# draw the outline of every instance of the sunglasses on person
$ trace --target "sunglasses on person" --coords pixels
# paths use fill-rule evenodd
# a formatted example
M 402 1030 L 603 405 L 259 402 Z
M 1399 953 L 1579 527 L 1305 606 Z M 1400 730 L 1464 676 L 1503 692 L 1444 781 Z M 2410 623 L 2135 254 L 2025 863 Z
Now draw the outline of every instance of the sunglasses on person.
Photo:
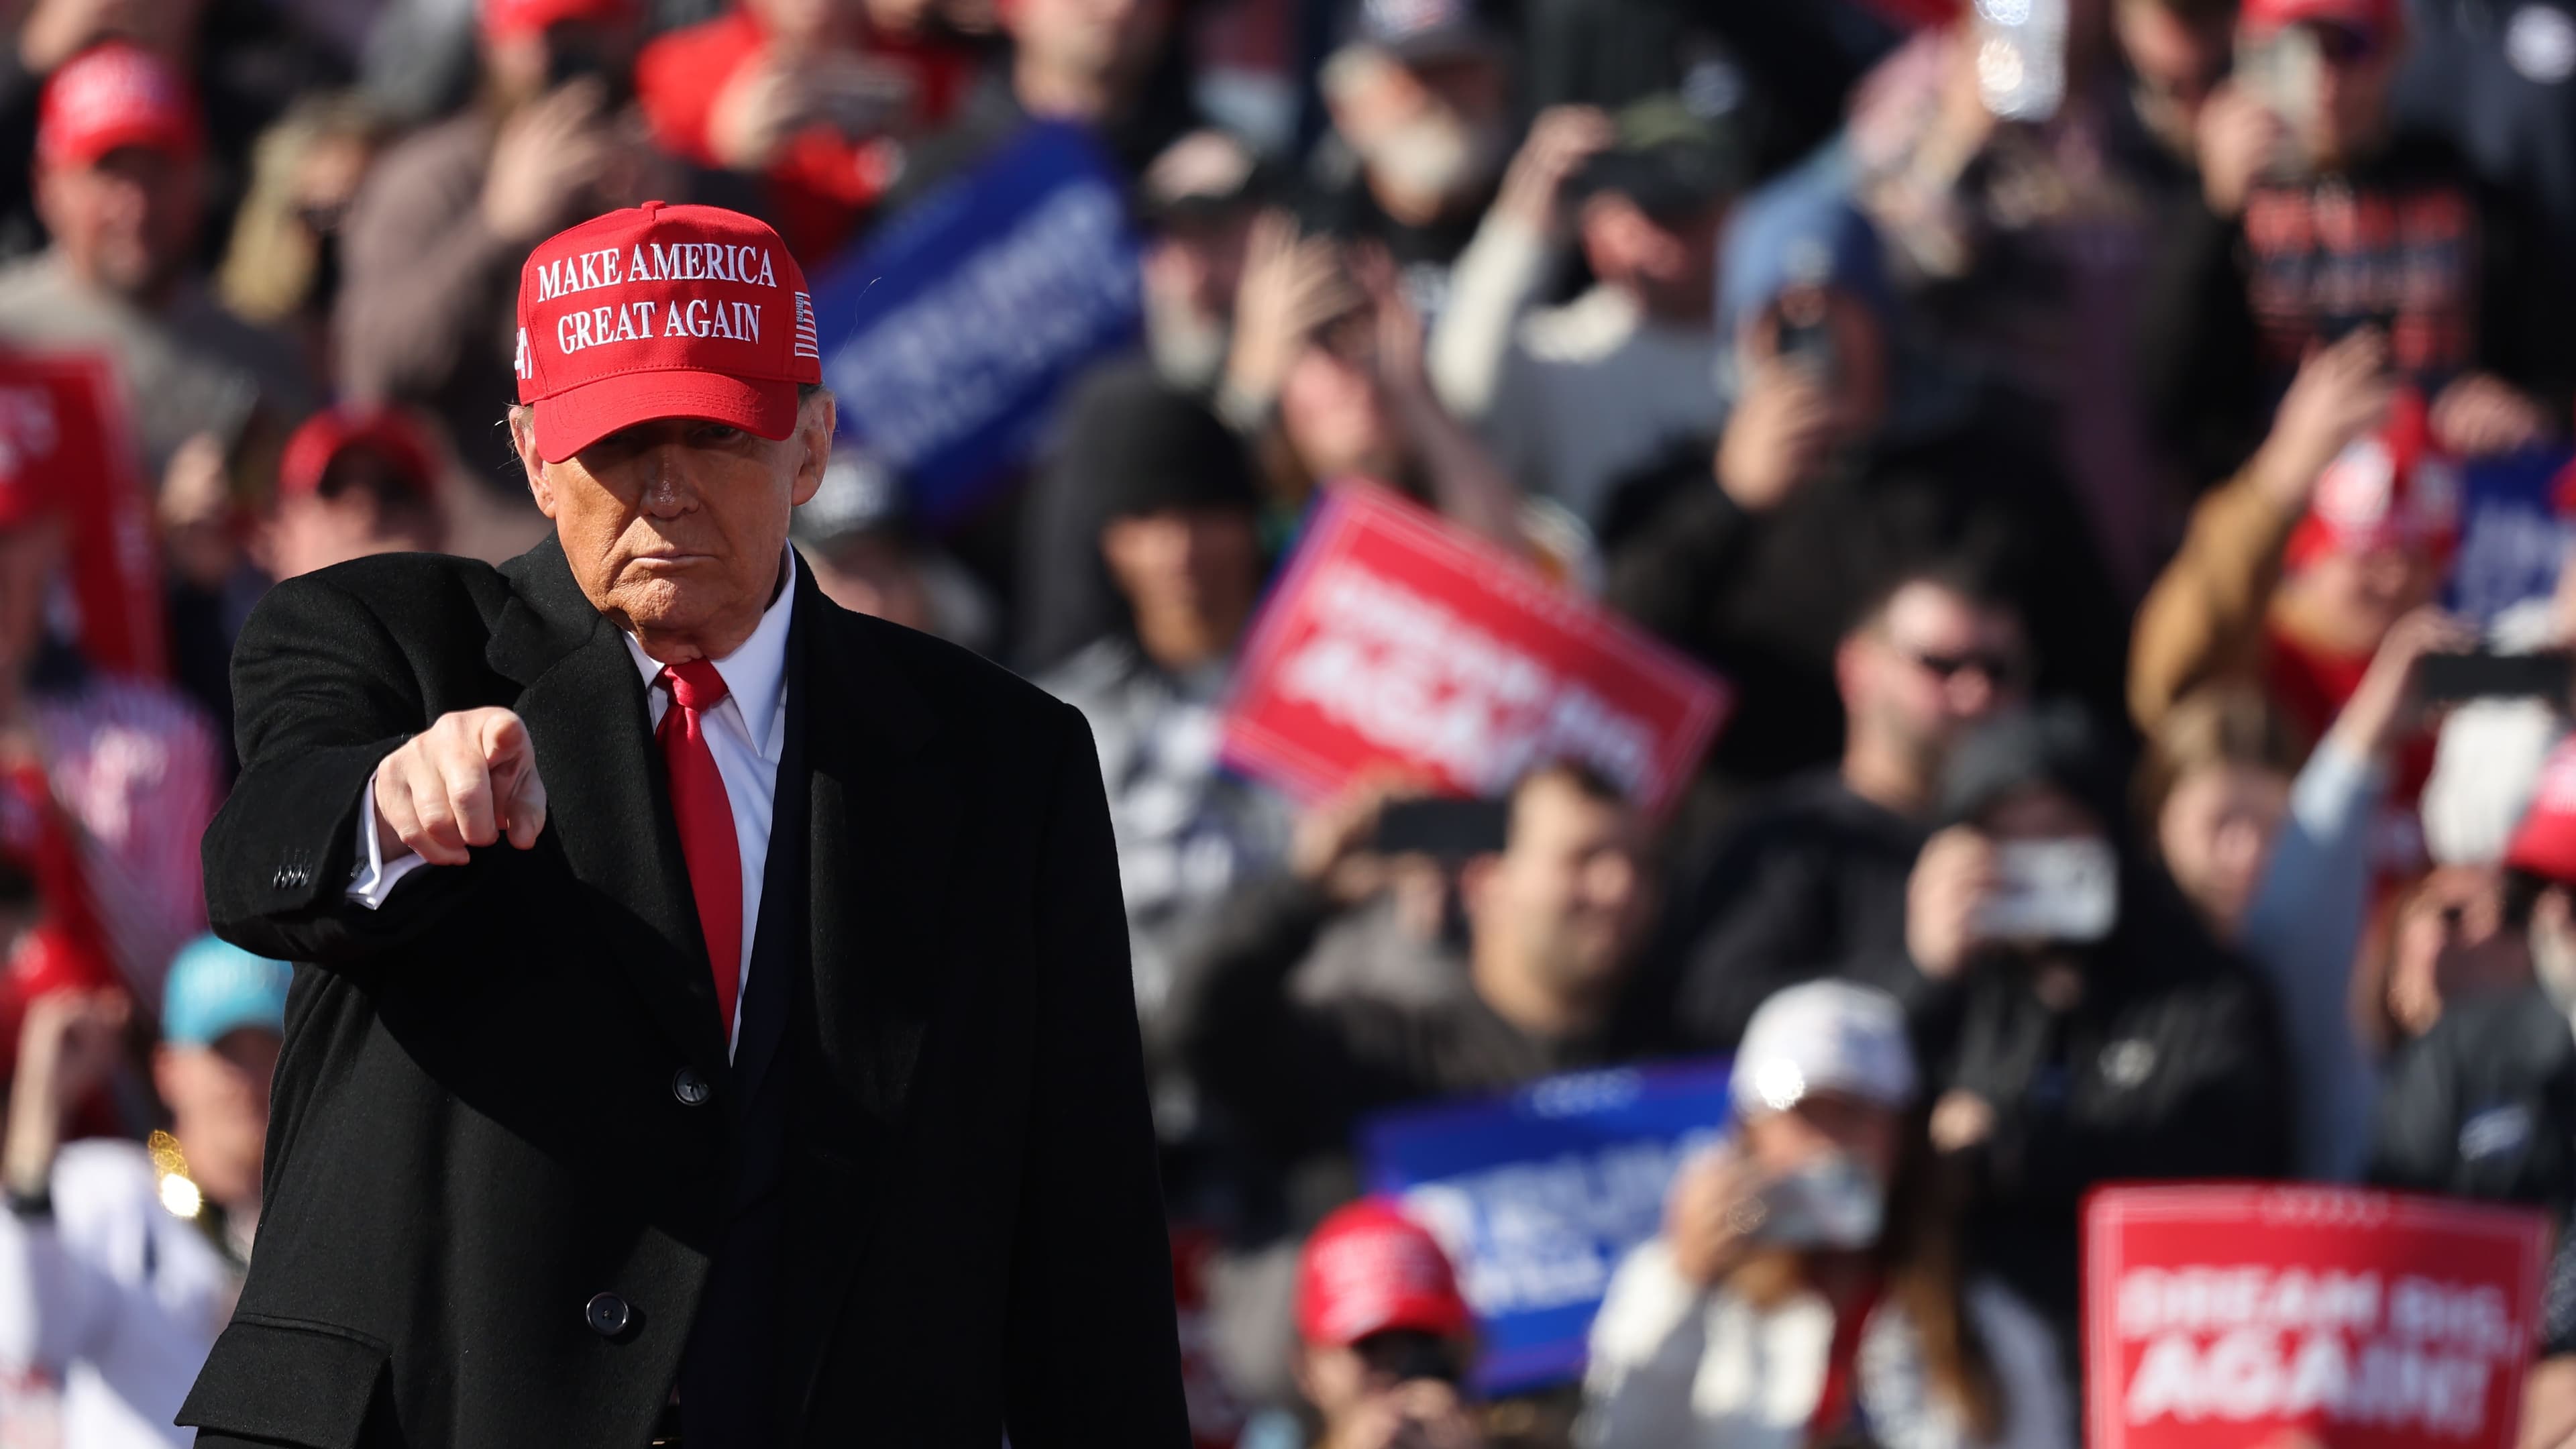
M 1909 649 L 1902 651 L 1909 660 L 1946 685 L 1962 673 L 1974 671 L 1993 687 L 2006 687 L 2019 681 L 2021 667 L 2019 660 L 2002 652 L 1978 651 L 1945 652 Z
M 1372 1376 L 1395 1384 L 1429 1379 L 1455 1386 L 1465 1380 L 1465 1365 L 1455 1345 L 1436 1335 L 1419 1330 L 1393 1329 L 1364 1337 L 1351 1346 Z
M 2378 53 L 2379 39 L 2364 29 L 2331 22 L 2318 22 L 2308 25 L 2319 57 L 2329 66 L 2346 67 L 2365 62 Z

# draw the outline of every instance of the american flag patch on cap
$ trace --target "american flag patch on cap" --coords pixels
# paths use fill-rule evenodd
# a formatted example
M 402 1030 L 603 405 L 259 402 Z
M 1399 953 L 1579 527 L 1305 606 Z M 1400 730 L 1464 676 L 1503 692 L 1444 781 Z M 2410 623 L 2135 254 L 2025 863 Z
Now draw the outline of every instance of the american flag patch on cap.
M 808 293 L 797 290 L 794 294 L 796 315 L 794 355 L 819 360 L 819 348 L 815 318 Z

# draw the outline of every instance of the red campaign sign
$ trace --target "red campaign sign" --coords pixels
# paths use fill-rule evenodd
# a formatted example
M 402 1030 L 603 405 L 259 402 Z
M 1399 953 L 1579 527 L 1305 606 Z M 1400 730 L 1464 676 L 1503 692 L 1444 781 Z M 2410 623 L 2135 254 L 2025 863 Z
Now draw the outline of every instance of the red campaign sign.
M 2539 1212 L 2390 1193 L 2305 1187 L 2175 1186 L 2109 1188 L 2091 1195 L 2084 1213 L 2084 1342 L 2088 1443 L 2091 1449 L 2245 1449 L 2292 1431 L 2341 1449 L 2512 1449 L 2518 1428 L 2524 1367 L 2534 1351 L 2547 1251 L 2547 1223 Z
M 120 388 L 111 363 L 102 356 L 73 354 L 0 354 L 0 486 L 35 486 L 62 504 L 68 528 L 66 568 L 79 618 L 79 649 L 89 664 L 114 672 L 162 679 L 168 673 L 160 568 L 148 496 L 135 457 Z
M 1306 799 L 1330 794 L 1373 767 L 1391 765 L 1423 773 L 1446 788 L 1469 795 L 1496 796 L 1532 766 L 1559 758 L 1587 761 L 1655 813 L 1673 802 L 1721 722 L 1730 699 L 1725 684 L 1588 599 L 1542 576 L 1529 565 L 1375 485 L 1347 482 L 1333 486 L 1250 637 L 1225 714 L 1224 750 L 1227 760 Z

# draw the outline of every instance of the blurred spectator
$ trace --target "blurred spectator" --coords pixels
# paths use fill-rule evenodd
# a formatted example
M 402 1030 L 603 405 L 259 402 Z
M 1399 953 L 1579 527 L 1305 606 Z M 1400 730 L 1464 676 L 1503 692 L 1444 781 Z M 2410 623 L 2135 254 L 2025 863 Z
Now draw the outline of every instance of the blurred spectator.
M 1273 510 L 1292 516 L 1304 510 L 1317 486 L 1361 478 L 1394 488 L 1434 507 L 1459 526 L 1517 554 L 1539 548 L 1526 503 L 1480 441 L 1441 404 L 1428 377 L 1423 316 L 1398 283 L 1392 260 L 1380 249 L 1364 247 L 1346 253 L 1352 307 L 1299 337 L 1288 351 L 1272 419 L 1256 446 L 1266 500 Z M 1580 578 L 1590 562 L 1576 546 L 1542 548 L 1540 563 Z
M 1157 369 L 1173 385 L 1211 398 L 1229 422 L 1249 432 L 1267 419 L 1290 353 L 1311 329 L 1348 309 L 1354 299 L 1330 240 L 1298 237 L 1287 216 L 1259 210 L 1274 185 L 1248 144 L 1226 132 L 1201 128 L 1182 137 L 1153 161 L 1138 184 L 1137 211 L 1147 234 L 1142 274 L 1147 349 Z
M 2538 792 L 2512 840 L 2495 890 L 2467 894 L 2445 912 L 2453 950 L 2481 959 L 2450 962 L 2437 1021 L 2395 1056 L 2383 1096 L 2372 1176 L 2388 1185 L 2544 1206 L 2564 1222 L 2576 1207 L 2576 1035 L 2569 1028 L 2576 1001 L 2576 749 L 2561 745 L 2544 768 Z
M 791 251 L 810 267 L 822 264 L 845 241 L 902 168 L 904 141 L 947 118 L 969 79 L 968 57 L 951 43 L 928 32 L 928 0 L 746 0 L 720 17 L 658 38 L 637 58 L 634 84 L 658 145 L 693 164 L 763 178 L 770 211 Z
M 2163 873 L 2137 859 L 2124 840 L 2120 782 L 2094 729 L 2076 710 L 2058 706 L 1997 720 L 1963 741 L 1945 776 L 1940 815 L 1952 823 L 1928 842 L 1909 884 L 1907 936 L 1913 963 L 1929 977 L 1956 981 L 1963 1000 L 1960 1036 L 1931 1119 L 1932 1140 L 1974 1183 L 1967 1217 L 1971 1263 L 1993 1272 L 2050 1321 L 2072 1363 L 2078 1278 L 2077 1230 L 2083 1193 L 2105 1180 L 2276 1176 L 2289 1166 L 2291 1102 L 2276 1011 L 2256 974 L 2210 939 Z
M 142 1143 L 97 1138 L 62 1144 L 68 1110 L 115 1068 L 129 1008 L 121 993 L 58 993 L 37 999 L 27 1015 L 10 1102 L 0 1218 L 0 1371 L 41 1370 L 63 1382 L 62 1442 L 88 1449 L 188 1444 L 195 1435 L 170 1423 L 238 1297 L 259 1216 L 271 1080 L 283 1033 L 290 969 L 205 936 L 171 962 L 152 1074 L 174 1129 Z
M 439 453 L 425 431 L 398 412 L 333 409 L 314 415 L 289 441 L 281 462 L 278 495 L 261 547 L 264 569 L 272 579 L 283 580 L 352 559 L 392 551 L 437 551 L 443 532 L 438 499 Z
M 229 232 L 251 174 L 250 153 L 257 137 L 301 94 L 342 84 L 348 75 L 347 59 L 274 0 L 32 0 L 12 9 L 15 43 L 0 47 L 0 198 L 0 257 L 32 250 L 41 240 L 24 205 L 38 117 L 38 89 L 68 61 L 97 44 L 117 39 L 150 52 L 189 80 L 208 120 L 200 196 L 209 224 L 199 235 L 195 261 L 210 267 Z
M 1296 1285 L 1297 1383 L 1322 1425 L 1310 1443 L 1316 1449 L 1478 1449 L 1485 1443 L 1470 1414 L 1464 1386 L 1474 1350 L 1474 1322 L 1450 1262 L 1434 1237 L 1390 1203 L 1370 1199 L 1338 1209 L 1318 1226 L 1301 1252 Z
M 316 377 L 332 377 L 329 328 L 340 285 L 342 228 L 358 187 L 388 137 L 388 128 L 356 100 L 334 93 L 302 100 L 259 140 L 248 193 L 236 219 L 217 283 L 225 306 L 243 320 L 288 332 L 300 341 L 307 370 Z
M 51 632 L 48 607 L 61 583 L 67 527 L 60 500 L 27 475 L 0 486 L 0 763 L 40 766 L 55 802 L 73 825 L 81 886 L 132 995 L 142 1000 L 158 998 L 162 973 L 179 945 L 204 930 L 198 839 L 213 814 L 225 781 L 216 738 L 197 709 L 175 690 L 154 681 L 95 672 Z
M 1315 153 L 1302 219 L 1307 227 L 1346 240 L 1369 240 L 1385 247 L 1399 268 L 1407 299 L 1434 318 L 1445 305 L 1449 267 L 1473 234 L 1512 148 L 1504 52 L 1469 0 L 1358 0 L 1351 35 L 1323 63 L 1318 83 L 1334 127 Z
M 1802 5 L 1708 7 L 1683 0 L 1528 0 L 1521 8 L 1520 83 L 1533 110 L 1571 104 L 1616 109 L 1661 93 L 1677 93 L 1695 116 L 1745 133 L 1755 171 L 1767 175 L 1806 154 L 1842 124 L 1841 101 L 1861 74 L 1896 38 L 1893 29 L 1846 0 L 1824 0 Z
M 1743 139 L 1693 115 L 1678 96 L 1634 102 L 1611 121 L 1587 109 L 1544 113 L 1505 178 L 1502 192 L 1453 272 L 1450 298 L 1432 338 L 1431 367 L 1445 403 L 1480 427 L 1502 467 L 1529 493 L 1553 498 L 1587 521 L 1597 520 L 1612 484 L 1682 445 L 1712 436 L 1722 413 L 1715 382 L 1722 348 L 1712 320 L 1719 237 L 1729 204 L 1748 176 Z M 1532 310 L 1553 269 L 1560 214 L 1570 203 L 1593 287 L 1563 306 Z
M 989 649 L 994 640 L 994 605 L 968 573 L 915 528 L 906 514 L 899 483 L 880 462 L 845 438 L 837 445 L 816 496 L 795 511 L 790 530 L 823 592 L 841 606 L 936 635 L 970 648 Z
M 1418 892 L 1373 845 L 1384 796 L 1361 796 L 1301 821 L 1286 878 L 1254 884 L 1226 903 L 1201 954 L 1183 970 L 1173 1009 L 1173 1037 L 1203 1091 L 1279 1157 L 1343 1150 L 1353 1122 L 1372 1109 L 1445 1095 L 1500 1091 L 1560 1071 L 1598 1064 L 1620 1053 L 1612 1019 L 1654 903 L 1644 857 L 1643 824 L 1615 786 L 1581 765 L 1559 764 L 1533 771 L 1515 787 L 1501 848 L 1466 861 L 1458 875 L 1469 991 L 1411 1005 L 1359 994 L 1320 1001 L 1297 999 L 1290 987 L 1335 918 L 1392 888 Z M 1414 956 L 1430 949 L 1416 927 Z M 1390 915 L 1385 930 L 1407 929 Z
M 2043 419 L 2001 396 L 1962 387 L 1955 374 L 1901 372 L 1876 235 L 1845 203 L 1795 190 L 1747 202 L 1734 222 L 1721 281 L 1740 389 L 1718 445 L 1639 476 L 1611 506 L 1610 602 L 1708 664 L 1736 685 L 1735 709 L 1709 761 L 1721 784 L 1737 790 L 1835 760 L 1843 726 L 1832 666 L 1843 632 L 1881 582 L 1928 556 L 1976 561 L 1994 573 L 2029 625 L 2040 685 L 2111 705 L 2121 676 L 2102 642 L 2118 635 L 2122 615 L 2086 526 L 2061 481 Z
M 134 45 L 111 41 L 63 65 L 46 85 L 36 153 L 36 201 L 54 241 L 45 252 L 0 268 L 0 337 L 18 346 L 105 352 L 120 370 L 145 464 L 154 480 L 162 479 L 185 442 L 201 437 L 258 482 L 279 439 L 311 407 L 310 388 L 290 345 L 231 316 L 206 294 L 191 259 L 203 210 L 205 129 L 189 85 L 168 62 Z
M 2366 330 L 2318 352 L 2302 366 L 2266 442 L 2238 476 L 2200 502 L 2183 545 L 2137 612 L 2129 689 L 2132 714 L 2151 733 L 2182 692 L 2213 679 L 2251 682 L 2263 689 L 2298 740 L 2319 739 L 2359 686 L 2374 655 L 2399 619 L 2433 599 L 2457 545 L 2459 493 L 2458 466 L 2434 448 L 2420 401 L 2391 391 L 2379 334 Z M 2432 763 L 2431 737 L 2417 733 L 2405 742 L 2388 795 L 2394 811 L 2374 845 L 2381 867 L 2411 868 L 2423 858 L 2411 811 Z
M 2310 1180 L 2353 1181 L 2366 1163 L 2378 1090 L 2375 1040 L 2357 1029 L 2354 970 L 2371 913 L 2372 844 L 2389 786 L 2391 755 L 2413 724 L 2412 680 L 2417 663 L 2429 651 L 2461 648 L 2467 637 L 2457 624 L 2427 610 L 2393 628 L 2350 701 L 2302 766 L 2291 724 L 2260 692 L 2244 685 L 2213 685 L 2188 696 L 2163 718 L 2139 770 L 2138 802 L 2158 856 L 2214 935 L 2241 948 L 2265 973 L 2280 1004 L 2295 1082 L 2297 1172 Z
M 657 174 L 618 99 L 637 43 L 636 0 L 480 0 L 478 40 L 484 86 L 475 106 L 416 133 L 388 152 L 358 192 L 342 234 L 344 278 L 335 323 L 340 394 L 358 404 L 406 403 L 422 406 L 440 421 L 474 474 L 513 498 L 521 491 L 515 470 L 504 479 L 495 465 L 504 451 L 496 429 L 514 399 L 515 301 L 519 270 L 532 244 L 582 217 L 658 195 L 686 199 L 655 187 Z
M 2576 234 L 2576 85 L 2576 9 L 2561 0 L 2419 0 L 2409 8 L 2413 31 L 2396 87 L 2398 110 L 2410 122 L 2439 130 L 2460 146 L 2489 181 L 2526 199 L 2545 217 L 2561 250 Z
M 2018 706 L 2030 672 L 2024 627 L 2013 606 L 1970 568 L 1911 569 L 1881 593 L 1846 632 L 1834 656 L 1834 675 L 1846 723 L 1840 767 L 1792 777 L 1748 801 L 1692 890 L 1678 892 L 1665 928 L 1679 955 L 1670 1023 L 1681 1044 L 1693 1050 L 1732 1051 L 1756 1008 L 1784 987 L 1821 976 L 1866 982 L 1906 1004 L 1919 1029 L 1936 1037 L 1947 988 L 1922 976 L 1906 957 L 1906 883 L 1929 830 L 1945 764 L 1959 736 L 2001 710 Z
M 2576 349 L 2566 324 L 2566 296 L 2539 232 L 2519 203 L 2482 186 L 2447 140 L 2399 125 L 2388 98 L 2407 41 L 2400 0 L 2251 0 L 2242 21 L 2243 42 L 2262 62 L 2224 87 L 2203 116 L 2202 207 L 2189 209 L 2159 250 L 2165 265 L 2150 306 L 2146 379 L 2159 427 L 2200 479 L 2225 477 L 2247 458 L 2293 373 L 2315 348 L 2365 324 L 2383 330 L 2394 373 L 2428 400 L 2433 441 L 2460 457 L 2506 452 L 2563 432 Z
M 2177 167 L 2197 174 L 2202 118 L 2232 66 L 2239 0 L 2111 0 L 2114 33 L 2128 72 L 2132 109 L 2143 130 Z
M 1150 161 L 1198 123 L 1174 40 L 1180 0 L 992 0 L 995 16 L 1008 44 L 970 89 L 945 128 L 907 150 L 901 177 L 886 204 L 890 212 L 979 162 L 1033 120 L 1074 123 L 1087 128 L 1129 175 L 1141 175 Z
M 1288 816 L 1275 793 L 1223 770 L 1217 757 L 1220 705 L 1265 572 L 1256 530 L 1257 499 L 1239 441 L 1204 407 L 1141 368 L 1100 380 L 1070 417 L 1066 453 L 1091 481 L 1099 518 L 1094 542 L 1128 620 L 1037 680 L 1085 714 L 1101 760 L 1128 913 L 1138 1006 L 1153 1041 L 1170 992 L 1178 942 L 1236 887 L 1276 866 L 1287 846 Z
M 1597 1449 L 1779 1449 L 1848 1442 L 1950 1446 L 2072 1446 L 2075 1404 L 2042 1323 L 1999 1284 L 1961 1273 L 1956 1200 L 1922 1136 L 1917 1072 L 1898 1003 L 1877 991 L 1841 982 L 1815 982 L 1784 989 L 1756 1012 L 1732 1069 L 1733 1137 L 1686 1166 L 1669 1197 L 1664 1234 L 1633 1252 L 1617 1271 L 1591 1333 L 1587 1443 Z
M 2145 586 L 2169 527 L 2166 481 L 2155 469 L 2135 371 L 2140 292 L 2152 259 L 2154 198 L 2174 183 L 2171 155 L 2145 141 L 2119 74 L 2118 40 L 2102 0 L 2063 5 L 2054 40 L 2032 33 L 2025 66 L 2005 70 L 1980 64 L 1991 44 L 1988 12 L 1960 5 L 1956 22 L 1920 32 L 1855 88 L 1844 144 L 1806 170 L 1844 177 L 1850 196 L 1888 243 L 1894 284 L 1944 365 L 2022 399 L 2034 412 L 2031 443 L 2057 468 L 2123 601 Z

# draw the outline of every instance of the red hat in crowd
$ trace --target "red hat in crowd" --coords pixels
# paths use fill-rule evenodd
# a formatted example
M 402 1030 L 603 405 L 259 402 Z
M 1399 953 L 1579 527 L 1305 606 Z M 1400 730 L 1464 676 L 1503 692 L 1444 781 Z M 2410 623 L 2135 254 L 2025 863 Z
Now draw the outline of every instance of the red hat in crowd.
M 1416 1330 L 1450 1338 L 1465 1336 L 1473 1326 L 1473 1314 L 1460 1292 L 1450 1260 L 1430 1233 L 1386 1200 L 1366 1200 L 1337 1209 L 1316 1228 L 1300 1256 L 1294 1316 L 1300 1337 L 1309 1343 L 1342 1348 L 1375 1334 L 1395 1330 Z
M 559 462 L 615 430 L 657 418 L 697 418 L 737 426 L 764 438 L 785 439 L 795 430 L 798 386 L 822 381 L 814 316 L 802 272 L 778 236 L 766 223 L 726 209 L 651 201 L 579 224 L 536 247 L 523 269 L 518 301 L 517 382 L 519 400 L 533 408 L 537 450 L 547 462 Z
M 336 407 L 313 415 L 289 438 L 280 460 L 278 489 L 281 497 L 318 493 L 331 465 L 350 449 L 366 448 L 382 456 L 411 492 L 424 500 L 433 497 L 439 469 L 435 450 L 419 427 L 401 413 L 387 409 L 360 411 Z
M 2543 764 L 2532 800 L 2507 846 L 2503 864 L 2560 882 L 2576 883 L 2576 737 L 2557 744 Z
M 2437 557 L 2447 555 L 2457 542 L 2461 487 L 2459 465 L 2432 443 L 2426 406 L 2420 394 L 2408 388 L 2397 395 L 2386 423 L 2378 431 L 2352 443 L 2325 468 L 2312 492 L 2309 509 L 2291 536 L 2287 558 L 2293 568 L 2330 554 L 2358 554 L 2397 550 Z
M 202 121 L 192 88 L 176 68 L 158 55 L 126 42 L 112 41 L 89 48 L 60 67 L 47 82 L 39 105 L 37 156 L 47 164 L 85 166 L 124 146 L 140 146 L 175 155 L 195 155 L 203 143 Z
M 637 17 L 637 0 L 481 0 L 480 19 L 485 34 L 498 39 L 537 34 L 556 24 L 584 22 L 605 26 L 621 25 Z
M 2379 40 L 2401 33 L 2404 23 L 2403 0 L 2245 0 L 2240 13 L 2241 23 L 2247 31 L 2262 34 L 2305 22 L 2341 26 Z

